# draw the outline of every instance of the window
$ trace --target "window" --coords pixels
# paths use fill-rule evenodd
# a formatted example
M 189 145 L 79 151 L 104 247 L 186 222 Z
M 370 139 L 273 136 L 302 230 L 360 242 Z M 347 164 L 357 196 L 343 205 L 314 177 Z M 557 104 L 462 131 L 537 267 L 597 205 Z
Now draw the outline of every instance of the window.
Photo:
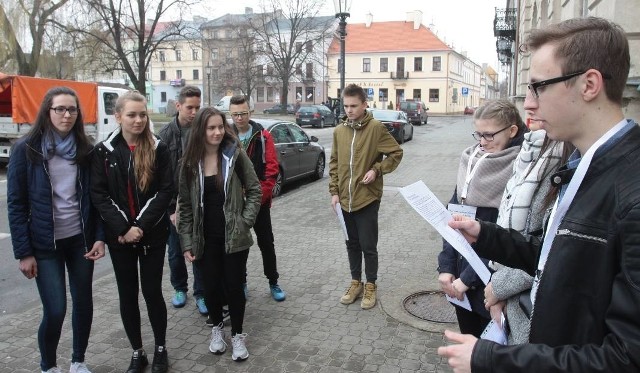
M 182 60 L 182 56 L 181 51 L 180 49 L 176 49 L 175 51 L 176 61 L 180 61 Z
M 211 75 L 211 79 L 216 80 L 220 79 L 219 78 L 219 70 L 217 69 L 213 69 Z
M 296 72 L 295 70 L 296 74 L 297 74 L 301 75 L 302 73 L 302 64 L 297 64 L 296 67 Z
M 257 65 L 256 68 L 256 73 L 257 77 L 262 78 L 264 75 L 264 69 L 263 65 Z
M 167 96 L 166 92 L 161 92 L 160 95 L 160 101 L 163 103 L 167 102 Z
M 273 87 L 267 87 L 267 102 L 273 102 Z
M 338 64 L 337 71 L 338 73 L 342 72 L 342 60 L 340 59 L 338 59 Z
M 176 79 L 182 79 L 182 70 L 176 70 Z
M 439 89 L 429 89 L 429 102 L 439 102 Z
M 441 57 L 439 56 L 435 56 L 437 57 L 433 57 L 433 62 L 432 71 L 441 71 Z
M 165 56 L 165 52 L 163 51 L 159 51 L 159 61 L 161 62 L 165 62 L 166 58 Z
M 273 127 L 270 132 L 275 144 L 289 143 L 291 141 L 288 130 L 284 123 L 283 123 Z
M 388 101 L 388 89 L 386 88 L 380 88 L 379 91 L 379 101 L 384 102 Z
M 298 100 L 302 100 L 302 87 L 296 87 L 296 99 Z
M 363 58 L 363 72 L 370 72 L 371 70 L 371 59 L 369 58 Z
M 415 57 L 414 60 L 414 71 L 422 71 L 422 57 Z
M 218 48 L 212 48 L 211 53 L 211 59 L 213 60 L 217 60 L 219 55 L 219 53 Z
M 313 79 L 313 63 L 307 63 L 306 66 L 306 78 L 309 79 Z
M 313 102 L 314 100 L 314 87 L 306 87 L 305 90 L 305 102 Z
M 115 114 L 115 104 L 117 100 L 118 96 L 118 94 L 116 93 L 108 92 L 103 93 L 104 108 L 105 112 L 107 115 L 111 115 Z
M 162 70 L 160 72 L 160 80 L 162 81 L 166 80 L 166 71 Z
M 195 80 L 199 80 L 199 70 L 197 69 L 195 69 L 191 72 L 193 73 L 193 78 L 191 79 Z
M 294 142 L 301 143 L 308 143 L 309 139 L 305 132 L 304 132 L 297 127 L 293 125 L 288 125 L 289 130 L 293 138 Z
M 458 101 L 458 90 L 457 88 L 453 88 L 452 101 L 452 103 L 457 103 Z
M 311 42 L 310 40 L 306 42 L 306 51 L 307 53 L 311 53 L 313 51 L 313 47 L 312 40 Z
M 296 42 L 296 51 L 297 53 L 301 53 L 302 51 L 302 42 Z
M 196 49 L 192 49 L 192 60 L 196 61 L 199 60 L 199 51 Z
M 272 76 L 274 73 L 274 69 L 272 65 L 267 65 L 267 74 L 268 76 Z
M 264 87 L 257 87 L 256 90 L 256 101 L 259 102 L 264 102 L 265 97 L 264 96 Z
M 413 99 L 417 100 L 421 100 L 421 89 L 413 89 Z
M 220 31 L 218 30 L 214 30 L 213 33 L 213 39 L 219 39 L 220 37 Z
M 386 58 L 380 58 L 380 72 L 388 72 L 388 58 L 384 57 Z
M 229 58 L 233 57 L 233 49 L 230 47 L 225 50 L 225 54 L 227 58 Z

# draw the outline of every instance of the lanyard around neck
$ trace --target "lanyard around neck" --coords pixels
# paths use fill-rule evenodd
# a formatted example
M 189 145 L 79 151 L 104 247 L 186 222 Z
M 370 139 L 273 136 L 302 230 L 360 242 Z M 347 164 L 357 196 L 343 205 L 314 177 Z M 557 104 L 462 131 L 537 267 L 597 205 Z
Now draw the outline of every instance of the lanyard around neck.
M 532 304 L 534 304 L 539 282 L 550 252 L 551 247 L 557 233 L 559 226 L 572 202 L 586 174 L 594 155 L 598 148 L 610 139 L 627 125 L 627 121 L 623 120 L 608 131 L 593 144 L 587 151 L 582 158 L 567 187 L 562 199 L 556 198 L 555 203 L 550 215 L 548 225 L 545 234 L 537 270 L 531 293 L 531 298 Z
M 471 181 L 479 167 L 480 162 L 491 153 L 486 153 L 480 157 L 473 167 L 472 164 L 473 160 L 476 156 L 480 150 L 479 145 L 470 156 L 467 166 L 467 168 L 464 185 L 462 189 L 460 199 L 462 204 L 464 204 L 468 193 L 468 188 Z

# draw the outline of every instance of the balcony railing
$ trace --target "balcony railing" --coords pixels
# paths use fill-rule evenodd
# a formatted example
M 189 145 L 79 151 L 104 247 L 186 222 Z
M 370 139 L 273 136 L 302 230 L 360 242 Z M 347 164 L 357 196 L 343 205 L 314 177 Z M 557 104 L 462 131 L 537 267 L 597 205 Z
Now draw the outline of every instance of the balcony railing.
M 390 74 L 390 78 L 393 79 L 409 79 L 409 72 L 407 71 L 398 71 L 394 72 L 391 72 Z
M 494 25 L 494 37 L 505 37 L 510 39 L 515 40 L 517 26 L 517 17 L 516 8 L 512 8 L 500 9 L 496 8 L 495 12 Z

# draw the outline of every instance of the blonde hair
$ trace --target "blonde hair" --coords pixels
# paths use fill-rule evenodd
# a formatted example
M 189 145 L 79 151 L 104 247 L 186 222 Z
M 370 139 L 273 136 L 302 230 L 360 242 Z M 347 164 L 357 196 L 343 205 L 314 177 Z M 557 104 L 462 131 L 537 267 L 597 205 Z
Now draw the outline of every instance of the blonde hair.
M 150 129 L 150 124 L 147 116 L 147 122 L 143 131 L 138 138 L 138 140 L 134 154 L 134 172 L 138 188 L 145 193 L 153 181 L 155 160 L 156 156 L 155 148 L 155 139 Z M 115 110 L 120 116 L 127 101 L 131 101 L 144 103 L 145 107 L 147 102 L 145 97 L 137 91 L 129 91 L 119 96 L 115 105 Z

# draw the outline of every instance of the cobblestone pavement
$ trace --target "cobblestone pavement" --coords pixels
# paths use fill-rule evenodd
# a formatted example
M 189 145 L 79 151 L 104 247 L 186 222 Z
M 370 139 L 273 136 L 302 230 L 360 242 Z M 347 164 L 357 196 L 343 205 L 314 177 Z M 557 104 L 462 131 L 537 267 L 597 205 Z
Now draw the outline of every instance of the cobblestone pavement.
M 245 324 L 250 358 L 242 363 L 232 362 L 230 350 L 221 356 L 208 353 L 210 329 L 205 326 L 205 318 L 198 314 L 191 295 L 185 308 L 175 310 L 170 303 L 172 291 L 166 264 L 163 286 L 168 310 L 167 344 L 172 372 L 450 372 L 449 366 L 436 355 L 436 348 L 444 344 L 442 331 L 446 327 L 456 329 L 456 324 L 431 324 L 409 315 L 402 307 L 402 299 L 416 291 L 437 289 L 436 260 L 441 244 L 438 234 L 412 210 L 399 193 L 397 188 L 422 179 L 442 201 L 447 201 L 452 193 L 460 151 L 472 143 L 470 119 L 461 117 L 431 117 L 427 126 L 415 127 L 414 140 L 404 144 L 404 158 L 397 171 L 385 177 L 385 190 L 379 214 L 379 301 L 375 308 L 365 311 L 356 303 L 346 307 L 338 302 L 350 279 L 344 241 L 329 204 L 328 177 L 316 182 L 296 185 L 274 201 L 272 214 L 281 285 L 288 293 L 286 301 L 278 303 L 271 299 L 263 272 L 259 249 L 254 246 L 249 257 L 249 294 Z M 127 369 L 131 351 L 120 320 L 117 291 L 113 274 L 94 280 L 94 322 L 86 359 L 93 373 L 121 372 Z M 0 317 L 0 372 L 39 372 L 39 356 L 36 339 L 42 308 L 36 305 L 21 312 Z M 67 315 L 58 352 L 58 365 L 66 372 L 70 363 L 71 348 L 70 315 Z M 144 303 L 141 297 L 144 344 L 147 351 L 153 351 L 153 340 Z M 324 129 L 323 136 L 330 136 L 332 129 Z

